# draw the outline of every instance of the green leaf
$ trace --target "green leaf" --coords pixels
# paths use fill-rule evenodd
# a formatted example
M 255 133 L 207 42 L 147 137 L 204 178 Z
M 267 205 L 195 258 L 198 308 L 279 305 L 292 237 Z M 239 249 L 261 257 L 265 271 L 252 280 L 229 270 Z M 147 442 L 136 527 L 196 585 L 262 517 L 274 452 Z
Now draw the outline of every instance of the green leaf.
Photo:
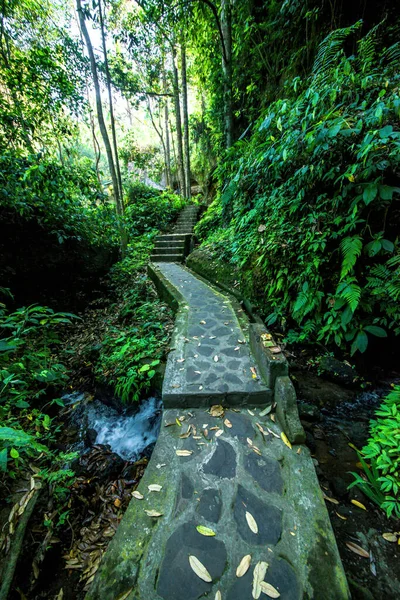
M 368 185 L 364 188 L 363 195 L 363 199 L 366 205 L 370 204 L 375 198 L 377 195 L 378 189 L 378 185 L 375 183 L 373 183 Z
M 15 448 L 11 448 L 10 452 L 10 456 L 15 459 L 19 458 L 19 453 Z
M 5 448 L 0 451 L 0 471 L 2 472 L 6 472 L 7 470 L 7 456 L 8 452 L 7 448 Z
M 387 337 L 387 332 L 382 328 L 378 326 L 372 325 L 368 326 L 364 326 L 364 330 L 373 335 L 377 337 L 381 337 L 382 338 Z
M 389 252 L 393 252 L 394 248 L 394 244 L 390 241 L 386 239 L 382 239 L 381 242 L 384 249 Z
M 150 370 L 150 366 L 149 364 L 145 364 L 139 369 L 139 373 L 143 373 Z
M 364 353 L 368 345 L 368 336 L 363 332 L 365 331 L 360 331 L 357 335 L 351 347 L 351 355 L 355 355 L 354 354 L 357 350 L 361 352 L 362 353 Z

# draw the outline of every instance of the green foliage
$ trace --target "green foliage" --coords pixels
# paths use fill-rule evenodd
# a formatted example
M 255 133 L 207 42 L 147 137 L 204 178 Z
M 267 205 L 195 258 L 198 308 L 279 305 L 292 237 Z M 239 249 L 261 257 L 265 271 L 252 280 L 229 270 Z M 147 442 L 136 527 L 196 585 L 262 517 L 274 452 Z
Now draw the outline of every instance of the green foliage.
M 109 323 L 107 335 L 103 340 L 99 358 L 95 370 L 96 374 L 100 381 L 107 383 L 111 382 L 117 395 L 124 402 L 137 401 L 150 388 L 152 380 L 156 372 L 155 368 L 165 356 L 166 348 L 170 338 L 170 330 L 167 326 L 170 322 L 170 311 L 158 298 L 145 270 L 149 260 L 153 244 L 151 235 L 144 235 L 135 239 L 128 247 L 127 256 L 113 267 L 110 274 L 112 284 L 116 287 L 117 298 L 114 317 Z
M 113 246 L 117 244 L 114 208 L 108 203 L 94 171 L 85 160 L 61 165 L 57 160 L 41 155 L 22 156 L 19 152 L 6 152 L 0 155 L 0 209 L 7 210 L 27 220 L 35 219 L 39 225 L 54 234 L 60 244 L 67 239 L 83 240 L 89 245 Z
M 391 60 L 398 45 L 385 49 L 378 45 L 378 36 L 358 42 L 359 54 L 346 56 L 342 43 L 357 29 L 358 25 L 329 36 L 321 46 L 313 74 L 304 82 L 294 79 L 287 98 L 275 101 L 257 122 L 250 141 L 239 140 L 218 168 L 219 186 L 218 196 L 196 229 L 198 235 L 218 259 L 232 263 L 240 273 L 242 290 L 255 300 L 270 324 L 276 323 L 286 331 L 289 341 L 314 340 L 350 349 L 352 354 L 366 350 L 370 336 L 386 337 L 388 331 L 400 334 L 400 258 L 398 232 L 399 216 L 396 206 L 399 197 L 400 135 L 398 128 L 400 113 L 399 77 L 396 61 Z M 304 87 L 300 93 L 293 90 Z
M 51 444 L 57 431 L 49 415 L 38 407 L 38 402 L 50 387 L 55 388 L 65 385 L 67 378 L 65 366 L 58 362 L 54 354 L 54 349 L 60 342 L 58 331 L 60 327 L 71 323 L 74 316 L 68 313 L 55 312 L 50 308 L 39 306 L 23 307 L 11 313 L 7 311 L 4 305 L 0 305 L 0 420 L 3 425 L 0 429 L 0 469 L 15 477 L 15 469 L 25 462 L 26 458 L 42 455 L 49 457 Z
M 384 400 L 376 414 L 376 420 L 372 421 L 370 427 L 370 436 L 367 445 L 363 447 L 359 455 L 363 470 L 362 476 L 353 472 L 355 480 L 349 487 L 357 486 L 390 517 L 392 515 L 399 519 L 400 515 L 400 386 L 396 385 Z
M 132 238 L 139 235 L 157 230 L 164 230 L 176 217 L 185 204 L 185 199 L 170 192 L 165 191 L 161 192 L 144 184 L 131 182 L 127 190 L 127 206 L 125 212 L 125 217 L 127 230 Z

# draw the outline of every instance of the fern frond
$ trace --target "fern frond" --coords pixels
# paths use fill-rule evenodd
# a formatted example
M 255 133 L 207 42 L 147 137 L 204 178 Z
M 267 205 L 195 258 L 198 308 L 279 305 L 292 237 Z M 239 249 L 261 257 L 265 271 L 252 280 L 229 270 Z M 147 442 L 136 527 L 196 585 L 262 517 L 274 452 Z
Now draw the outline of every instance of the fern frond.
M 343 260 L 341 272 L 341 280 L 352 270 L 355 264 L 357 259 L 360 255 L 362 250 L 362 243 L 361 239 L 357 236 L 353 237 L 347 237 L 342 240 L 340 246 L 343 256 Z
M 381 25 L 384 23 L 385 19 L 384 19 L 372 28 L 358 43 L 358 60 L 360 68 L 363 73 L 369 72 L 372 64 L 375 60 L 377 55 L 377 47 L 378 37 Z
M 337 63 L 343 52 L 343 44 L 347 38 L 361 27 L 362 22 L 361 20 L 349 27 L 342 28 L 332 31 L 321 43 L 319 47 L 312 71 L 312 74 L 317 77 L 323 76 L 326 72 L 331 70 Z
M 344 299 L 347 303 L 352 311 L 353 312 L 355 311 L 359 303 L 361 295 L 361 288 L 359 287 L 355 278 L 351 278 L 350 280 L 340 283 L 337 289 L 337 296 Z
M 381 65 L 385 67 L 393 68 L 397 68 L 400 61 L 400 42 L 398 42 L 383 51 L 381 58 Z

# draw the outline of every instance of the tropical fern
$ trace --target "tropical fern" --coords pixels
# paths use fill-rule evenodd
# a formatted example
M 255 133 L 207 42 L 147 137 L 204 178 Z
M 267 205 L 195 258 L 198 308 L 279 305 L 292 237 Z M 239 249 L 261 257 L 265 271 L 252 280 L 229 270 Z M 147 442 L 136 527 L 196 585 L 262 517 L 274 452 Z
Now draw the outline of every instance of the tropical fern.
M 343 46 L 346 39 L 352 34 L 361 28 L 362 24 L 361 20 L 350 26 L 345 28 L 341 28 L 333 31 L 323 40 L 319 46 L 316 58 L 314 63 L 312 72 L 315 77 L 320 77 L 325 75 L 334 68 L 343 52 Z
M 362 242 L 359 236 L 355 236 L 353 237 L 347 237 L 343 239 L 340 245 L 341 250 L 343 255 L 343 259 L 341 273 L 341 280 L 352 270 L 357 260 L 361 253 L 362 249 Z
M 361 289 L 358 284 L 356 278 L 350 278 L 349 280 L 342 282 L 338 285 L 337 292 L 337 296 L 344 299 L 347 303 L 353 313 L 356 309 L 359 303 L 361 295 Z

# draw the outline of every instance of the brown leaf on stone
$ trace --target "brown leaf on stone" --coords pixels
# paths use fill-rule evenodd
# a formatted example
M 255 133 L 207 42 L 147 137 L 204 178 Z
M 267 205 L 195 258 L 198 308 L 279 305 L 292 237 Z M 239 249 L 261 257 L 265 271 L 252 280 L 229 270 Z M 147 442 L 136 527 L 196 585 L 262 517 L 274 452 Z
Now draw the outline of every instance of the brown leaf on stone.
M 251 562 L 251 554 L 244 556 L 241 560 L 236 570 L 236 576 L 239 578 L 243 576 L 248 570 L 250 566 Z
M 220 591 L 218 590 L 215 595 L 215 600 L 222 600 L 222 595 Z
M 215 437 L 218 437 L 222 435 L 223 431 L 222 429 L 218 429 L 215 434 Z
M 151 492 L 160 492 L 162 488 L 162 486 L 158 484 L 152 484 L 148 485 L 148 490 Z
M 247 523 L 250 529 L 254 534 L 258 534 L 258 526 L 253 516 L 250 512 L 246 511 L 245 515 Z
M 252 374 L 252 378 L 255 379 L 257 379 L 258 378 L 257 373 L 255 367 L 250 367 L 250 370 Z
M 212 582 L 212 580 L 211 576 L 204 565 L 193 555 L 189 555 L 189 562 L 192 569 L 197 576 L 204 581 L 208 583 Z
M 278 346 L 273 346 L 268 348 L 268 350 L 273 354 L 278 354 L 282 352 L 281 348 Z
M 359 545 L 352 542 L 346 542 L 346 546 L 354 553 L 364 558 L 369 558 L 369 553 L 360 546 Z
M 256 415 L 255 414 L 252 410 L 248 409 L 247 408 L 247 412 L 252 416 Z
M 224 407 L 223 409 L 222 405 L 214 405 L 210 408 L 209 412 L 211 416 L 216 417 L 222 417 L 224 414 Z
M 224 425 L 229 428 L 232 428 L 232 423 L 226 418 L 224 421 Z
M 205 323 L 207 322 L 203 320 L 202 319 L 199 323 L 203 325 L 207 324 Z

